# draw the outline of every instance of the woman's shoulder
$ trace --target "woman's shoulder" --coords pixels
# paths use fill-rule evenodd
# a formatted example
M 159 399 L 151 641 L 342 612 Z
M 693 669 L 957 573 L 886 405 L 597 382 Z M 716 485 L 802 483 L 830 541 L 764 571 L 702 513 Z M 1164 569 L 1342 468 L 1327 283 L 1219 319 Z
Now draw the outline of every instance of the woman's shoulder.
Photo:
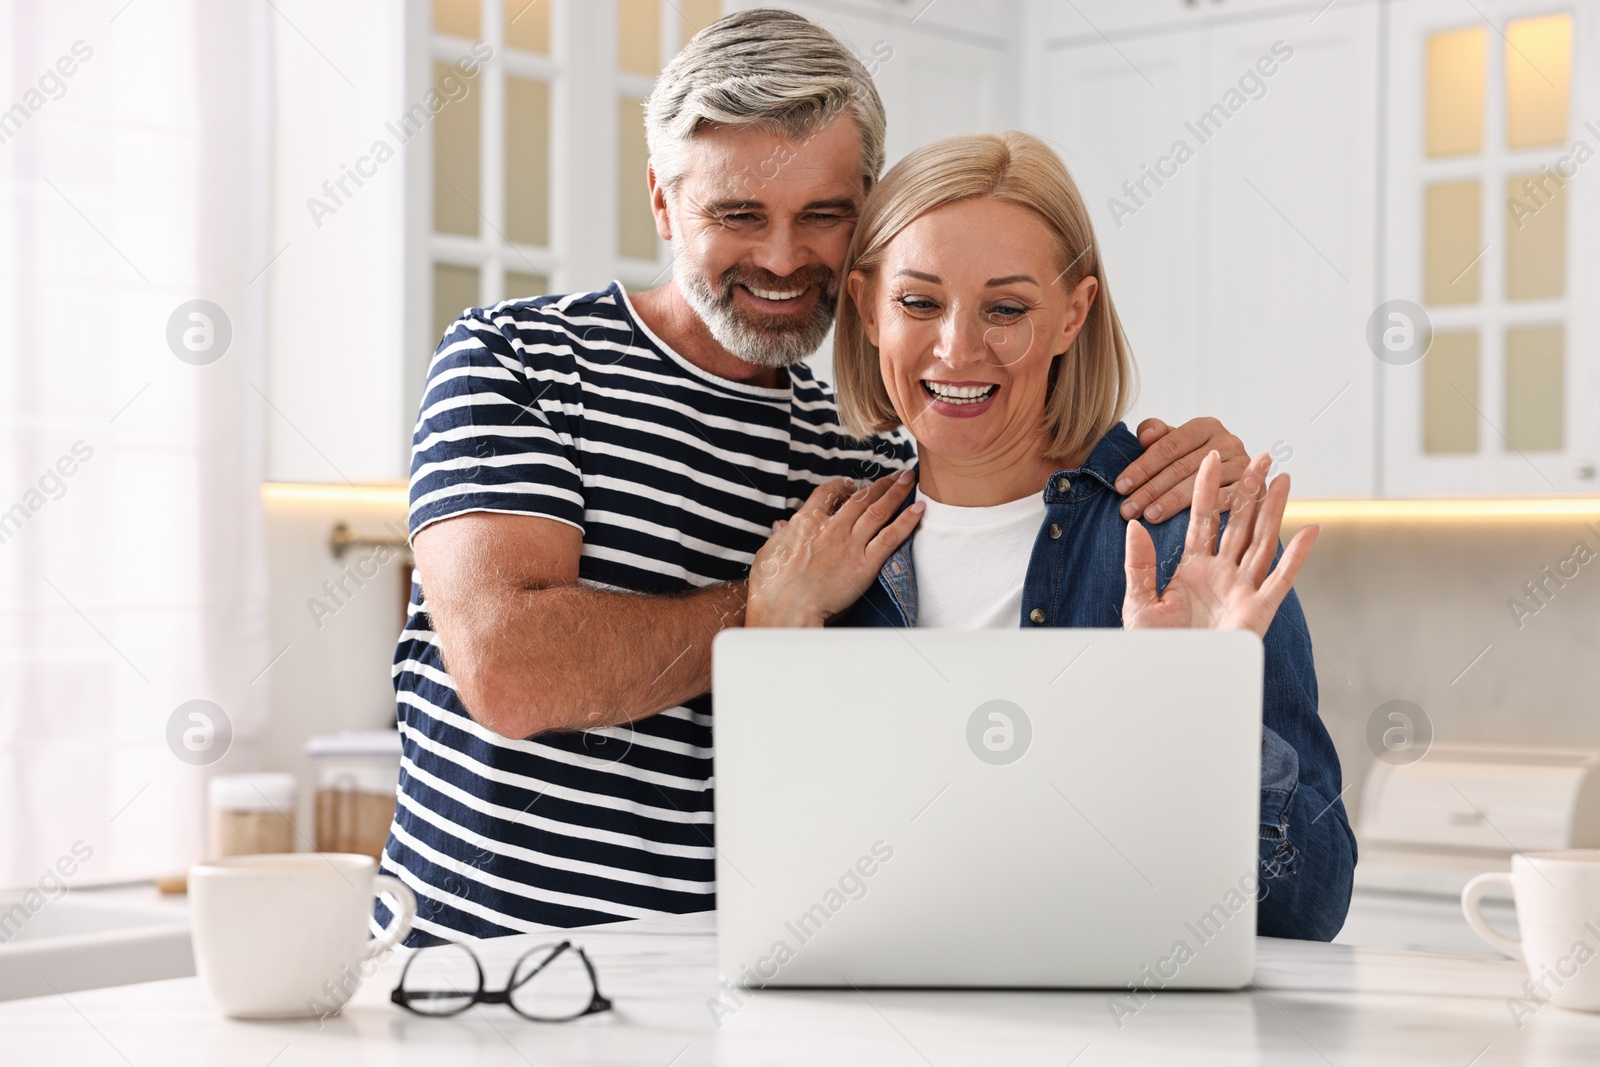
M 1189 521 L 1187 509 L 1159 524 L 1124 518 L 1120 510 L 1127 497 L 1115 489 L 1116 478 L 1146 451 L 1126 424 L 1118 423 L 1105 433 L 1078 468 L 1061 470 L 1047 490 L 1047 501 L 1070 505 L 1074 540 L 1090 548 L 1090 559 L 1079 559 L 1078 582 L 1097 580 L 1119 587 L 1123 579 L 1122 562 L 1129 521 L 1139 521 L 1149 533 L 1157 553 L 1159 581 L 1163 586 L 1175 571 L 1181 559 Z M 1059 478 L 1066 477 L 1069 484 L 1063 491 Z
M 1061 472 L 1069 476 L 1088 477 L 1089 485 L 1082 488 L 1100 498 L 1107 522 L 1115 522 L 1120 531 L 1131 521 L 1122 517 L 1120 509 L 1127 496 L 1115 490 L 1116 479 L 1129 465 L 1141 457 L 1146 450 L 1125 423 L 1119 422 L 1104 434 L 1079 469 Z M 1151 533 L 1158 548 L 1169 541 L 1181 546 L 1187 531 L 1189 513 L 1187 509 L 1162 523 L 1154 524 L 1140 520 Z

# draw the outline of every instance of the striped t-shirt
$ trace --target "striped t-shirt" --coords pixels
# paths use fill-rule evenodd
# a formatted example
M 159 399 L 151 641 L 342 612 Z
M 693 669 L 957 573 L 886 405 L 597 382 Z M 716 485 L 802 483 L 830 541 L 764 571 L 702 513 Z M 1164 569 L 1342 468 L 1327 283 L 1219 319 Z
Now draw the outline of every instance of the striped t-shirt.
M 816 486 L 837 477 L 872 478 L 908 465 L 913 450 L 903 432 L 864 443 L 841 432 L 831 391 L 802 364 L 783 372 L 777 389 L 722 380 L 694 366 L 649 332 L 616 283 L 603 292 L 536 298 L 469 310 L 449 328 L 434 356 L 414 437 L 410 487 L 410 530 L 474 510 L 532 515 L 568 523 L 583 531 L 580 582 L 646 593 L 668 593 L 743 578 L 775 521 L 790 514 Z M 413 945 L 438 937 L 485 936 L 714 908 L 712 713 L 708 696 L 620 727 L 511 741 L 479 725 L 467 713 L 445 668 L 420 586 L 415 586 L 393 669 L 403 750 L 397 809 L 381 868 L 405 881 L 420 900 Z

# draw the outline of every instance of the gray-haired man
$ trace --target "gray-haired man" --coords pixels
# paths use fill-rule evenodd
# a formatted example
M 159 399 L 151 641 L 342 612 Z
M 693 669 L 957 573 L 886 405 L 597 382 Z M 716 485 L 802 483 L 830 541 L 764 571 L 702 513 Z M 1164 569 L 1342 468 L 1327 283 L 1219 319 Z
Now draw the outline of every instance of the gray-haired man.
M 412 944 L 461 935 L 483 936 L 714 907 L 710 644 L 718 629 L 741 623 L 748 566 L 776 520 L 787 517 L 816 487 L 896 472 L 912 459 L 904 432 L 863 443 L 839 431 L 832 395 L 803 362 L 828 332 L 857 209 L 883 165 L 884 111 L 868 74 L 845 46 L 819 27 L 784 11 L 748 11 L 726 17 L 696 36 L 662 75 L 648 105 L 649 188 L 659 232 L 674 248 L 674 279 L 656 290 L 628 295 L 617 283 L 599 292 L 514 301 L 464 314 L 443 337 L 431 367 L 413 447 L 410 520 L 419 578 L 393 667 L 404 753 L 399 805 L 382 865 L 415 889 L 421 908 Z M 1242 472 L 1244 449 L 1212 419 L 1174 429 L 1147 425 L 1142 440 L 1160 442 L 1125 475 L 1137 490 L 1129 509 L 1158 504 L 1168 516 L 1188 504 L 1189 476 L 1212 447 Z M 797 678 L 820 666 L 796 662 Z

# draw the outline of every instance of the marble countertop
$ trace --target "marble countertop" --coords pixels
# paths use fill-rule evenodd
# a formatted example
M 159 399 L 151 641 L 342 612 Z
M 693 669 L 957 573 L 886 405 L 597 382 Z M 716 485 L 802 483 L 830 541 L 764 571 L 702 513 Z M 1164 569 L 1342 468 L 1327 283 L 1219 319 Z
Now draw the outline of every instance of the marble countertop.
M 1360 889 L 1433 895 L 1458 900 L 1466 884 L 1476 875 L 1489 871 L 1510 871 L 1511 855 L 1488 855 L 1460 850 L 1431 849 L 1361 841 L 1360 859 L 1354 878 L 1356 889 Z M 1510 891 L 1494 886 L 1485 895 L 1487 899 L 1510 902 Z
M 417 1018 L 387 1003 L 405 955 L 394 954 L 337 1017 L 283 1022 L 238 1022 L 219 1016 L 195 977 L 0 1004 L 0 1062 L 169 1067 L 303 1067 L 322 1064 L 451 1065 L 635 1064 L 662 1067 L 701 1065 L 950 1065 L 1265 1064 L 1447 1064 L 1455 1067 L 1600 1062 L 1600 1017 L 1544 1006 L 1516 1021 L 1506 1002 L 1521 995 L 1522 966 L 1503 959 L 1458 957 L 1260 938 L 1255 983 L 1243 992 L 1158 992 L 1135 1013 L 1115 1018 L 1106 991 L 759 991 L 718 1021 L 710 1007 L 717 995 L 713 916 L 697 915 L 562 932 L 587 947 L 615 1011 L 566 1024 L 531 1024 L 502 1007 L 480 1007 L 454 1019 Z M 530 946 L 550 937 L 526 934 L 479 945 L 492 984 Z

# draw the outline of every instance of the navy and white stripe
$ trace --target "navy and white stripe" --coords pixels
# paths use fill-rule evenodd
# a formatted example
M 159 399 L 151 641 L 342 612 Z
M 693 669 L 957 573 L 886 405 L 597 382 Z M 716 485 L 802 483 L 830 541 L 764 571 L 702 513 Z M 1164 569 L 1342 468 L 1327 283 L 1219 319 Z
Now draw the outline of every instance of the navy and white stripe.
M 790 369 L 781 388 L 760 388 L 718 379 L 689 363 L 648 332 L 616 283 L 602 292 L 515 301 L 465 312 L 446 333 L 433 359 L 415 433 L 410 490 L 410 531 L 473 510 L 533 515 L 569 523 L 583 532 L 580 581 L 639 592 L 665 593 L 743 578 L 774 521 L 790 514 L 817 485 L 837 477 L 873 477 L 908 465 L 912 447 L 903 432 L 864 443 L 841 432 L 831 392 L 803 364 Z M 714 907 L 712 717 L 706 696 L 620 728 L 509 741 L 476 724 L 461 705 L 440 654 L 421 588 L 416 586 L 393 664 L 403 756 L 397 813 L 381 868 L 403 879 L 419 897 L 420 913 L 412 943 L 707 909 Z

